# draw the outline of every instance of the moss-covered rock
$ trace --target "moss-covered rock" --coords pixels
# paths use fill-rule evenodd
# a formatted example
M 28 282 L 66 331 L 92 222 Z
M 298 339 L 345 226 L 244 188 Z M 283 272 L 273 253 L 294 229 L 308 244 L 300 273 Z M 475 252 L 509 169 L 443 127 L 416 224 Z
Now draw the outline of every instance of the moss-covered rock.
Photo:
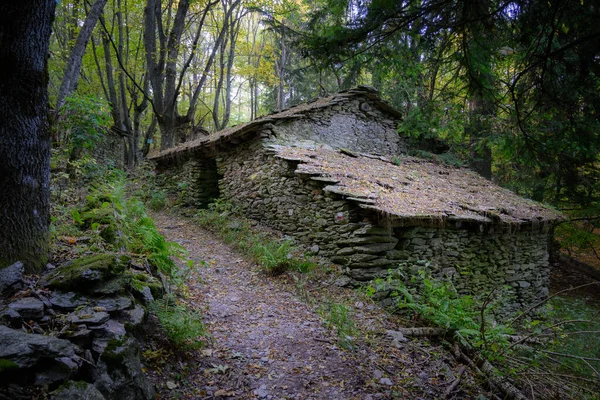
M 155 277 L 145 273 L 135 273 L 131 272 L 129 275 L 130 281 L 129 280 L 130 289 L 135 296 L 139 299 L 145 302 L 152 299 L 147 299 L 145 293 L 147 288 L 148 288 L 154 300 L 162 297 L 164 293 L 164 289 L 162 283 Z
M 103 283 L 122 274 L 130 263 L 130 257 L 125 255 L 112 253 L 103 253 L 79 258 L 66 263 L 57 268 L 41 279 L 42 285 L 55 289 L 66 290 L 64 291 L 74 290 L 88 292 L 92 292 Z

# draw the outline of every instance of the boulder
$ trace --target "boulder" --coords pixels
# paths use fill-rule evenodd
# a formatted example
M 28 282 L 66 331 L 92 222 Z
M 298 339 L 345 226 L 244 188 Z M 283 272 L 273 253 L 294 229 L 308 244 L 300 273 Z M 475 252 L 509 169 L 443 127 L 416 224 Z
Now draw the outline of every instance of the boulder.
M 70 311 L 74 310 L 79 307 L 83 306 L 89 303 L 90 301 L 89 299 L 76 293 L 72 292 L 66 292 L 54 291 L 49 299 L 49 300 L 53 307 L 65 311 Z
M 133 302 L 131 297 L 119 296 L 121 297 L 111 297 L 94 300 L 93 304 L 107 312 L 111 313 L 120 311 L 131 308 Z
M 51 271 L 41 279 L 40 284 L 44 286 L 65 291 L 76 290 L 79 292 L 84 292 L 93 293 L 103 287 L 106 282 L 123 273 L 125 269 L 130 263 L 131 260 L 129 256 L 110 253 L 103 253 L 90 256 L 82 257 L 78 259 L 70 261 Z
M 44 303 L 36 298 L 30 297 L 26 297 L 13 301 L 7 306 L 16 312 L 25 320 L 35 319 L 33 320 L 41 319 L 44 315 Z
M 10 381 L 28 384 L 43 385 L 61 381 L 66 379 L 81 366 L 81 358 L 76 354 L 77 348 L 69 341 L 53 337 L 36 334 L 29 334 L 0 325 L 0 361 L 0 375 Z
M 155 398 L 155 393 L 153 387 L 142 370 L 139 353 L 139 348 L 136 343 L 131 337 L 121 342 L 117 340 L 111 340 L 108 346 L 100 357 L 92 374 L 95 386 L 103 394 L 105 398 L 110 400 L 133 399 L 137 399 L 142 400 Z
M 24 272 L 24 268 L 22 262 L 17 262 L 9 266 L 1 269 L 0 270 L 0 295 L 4 296 L 8 296 L 15 292 L 24 288 L 23 276 Z

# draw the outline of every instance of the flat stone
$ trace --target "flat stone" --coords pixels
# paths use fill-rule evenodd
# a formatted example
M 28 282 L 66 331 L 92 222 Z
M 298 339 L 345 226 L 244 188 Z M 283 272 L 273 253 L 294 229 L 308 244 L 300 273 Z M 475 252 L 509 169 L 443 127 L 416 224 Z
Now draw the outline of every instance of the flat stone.
M 8 307 L 19 313 L 22 318 L 26 320 L 33 319 L 41 319 L 44 315 L 44 303 L 36 298 L 30 297 L 26 297 L 17 300 L 9 304 Z
M 11 308 L 5 305 L 0 304 L 0 321 L 5 324 L 16 328 L 21 326 L 22 324 L 21 316 L 18 312 Z
M 71 311 L 77 308 L 85 305 L 89 303 L 89 299 L 85 297 L 75 293 L 71 292 L 62 292 L 54 291 L 49 299 L 49 300 L 52 305 L 57 308 L 64 311 Z
M 51 271 L 41 278 L 39 284 L 43 286 L 66 291 L 75 290 L 79 292 L 92 290 L 99 287 L 104 283 L 109 280 L 120 275 L 130 263 L 130 257 L 120 254 L 103 253 L 78 258 L 70 261 Z
M 95 299 L 94 304 L 105 309 L 109 313 L 123 310 L 128 309 L 132 306 L 133 303 L 131 298 L 127 297 L 116 297 L 114 298 L 107 298 L 96 300 Z
M 385 259 L 386 258 L 379 258 L 371 261 L 365 262 L 353 262 L 348 265 L 350 269 L 365 268 L 369 268 L 384 267 L 398 264 L 397 261 Z
M 340 244 L 345 245 L 368 245 L 377 243 L 392 244 L 394 245 L 387 250 L 393 249 L 398 241 L 398 239 L 392 236 L 376 236 L 372 235 L 370 236 L 366 236 L 356 237 L 345 240 L 339 241 Z
M 23 276 L 24 272 L 24 268 L 22 262 L 17 262 L 9 266 L 1 269 L 0 270 L 0 295 L 9 295 L 24 288 Z
M 380 384 L 388 386 L 392 386 L 393 385 L 392 381 L 388 378 L 381 378 L 379 382 L 380 382 Z
M 392 250 L 395 248 L 397 242 L 392 242 L 390 243 L 370 244 L 359 246 L 354 247 L 355 251 L 360 253 L 373 254 L 377 254 Z
M 100 325 L 108 321 L 110 317 L 108 313 L 103 311 L 98 312 L 89 307 L 74 313 L 69 314 L 67 318 L 71 323 L 79 325 L 81 324 L 92 325 Z
M 354 254 L 356 252 L 355 248 L 351 247 L 346 247 L 341 249 L 336 252 L 336 255 L 341 256 L 345 256 Z
M 390 236 L 391 234 L 391 229 L 389 228 L 382 227 L 370 225 L 366 225 L 366 226 L 360 228 L 354 232 L 358 235 L 371 235 L 386 236 Z

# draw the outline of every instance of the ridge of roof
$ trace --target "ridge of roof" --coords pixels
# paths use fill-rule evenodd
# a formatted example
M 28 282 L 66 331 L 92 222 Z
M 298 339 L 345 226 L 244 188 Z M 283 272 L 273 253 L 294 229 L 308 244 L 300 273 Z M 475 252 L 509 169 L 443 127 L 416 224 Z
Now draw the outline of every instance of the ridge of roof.
M 360 96 L 364 96 L 373 101 L 378 108 L 398 118 L 402 115 L 388 103 L 379 97 L 379 93 L 375 88 L 363 85 L 352 89 L 341 91 L 331 95 L 314 99 L 310 101 L 276 112 L 261 116 L 254 120 L 224 129 L 219 131 L 159 152 L 146 158 L 154 162 L 162 162 L 186 157 L 196 152 L 204 150 L 208 152 L 216 152 L 219 148 L 240 142 L 250 138 L 256 132 L 258 127 L 268 123 L 272 123 L 281 120 L 290 120 L 303 117 L 306 113 L 335 105 L 342 100 Z

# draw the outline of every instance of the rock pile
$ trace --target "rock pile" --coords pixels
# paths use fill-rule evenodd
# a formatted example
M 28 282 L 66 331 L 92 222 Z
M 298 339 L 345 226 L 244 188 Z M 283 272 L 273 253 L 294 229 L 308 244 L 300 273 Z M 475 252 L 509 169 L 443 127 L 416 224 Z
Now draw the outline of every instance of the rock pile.
M 163 292 L 161 283 L 142 268 L 134 265 L 129 257 L 121 254 L 109 253 L 81 257 L 55 268 L 50 265 L 38 281 L 24 275 L 21 262 L 0 270 L 0 323 L 0 398 L 22 398 L 32 395 L 28 391 L 40 391 L 50 393 L 50 399 L 150 399 L 155 397 L 154 389 L 142 371 L 138 341 L 135 336 L 140 333 L 147 316 L 145 305 Z

